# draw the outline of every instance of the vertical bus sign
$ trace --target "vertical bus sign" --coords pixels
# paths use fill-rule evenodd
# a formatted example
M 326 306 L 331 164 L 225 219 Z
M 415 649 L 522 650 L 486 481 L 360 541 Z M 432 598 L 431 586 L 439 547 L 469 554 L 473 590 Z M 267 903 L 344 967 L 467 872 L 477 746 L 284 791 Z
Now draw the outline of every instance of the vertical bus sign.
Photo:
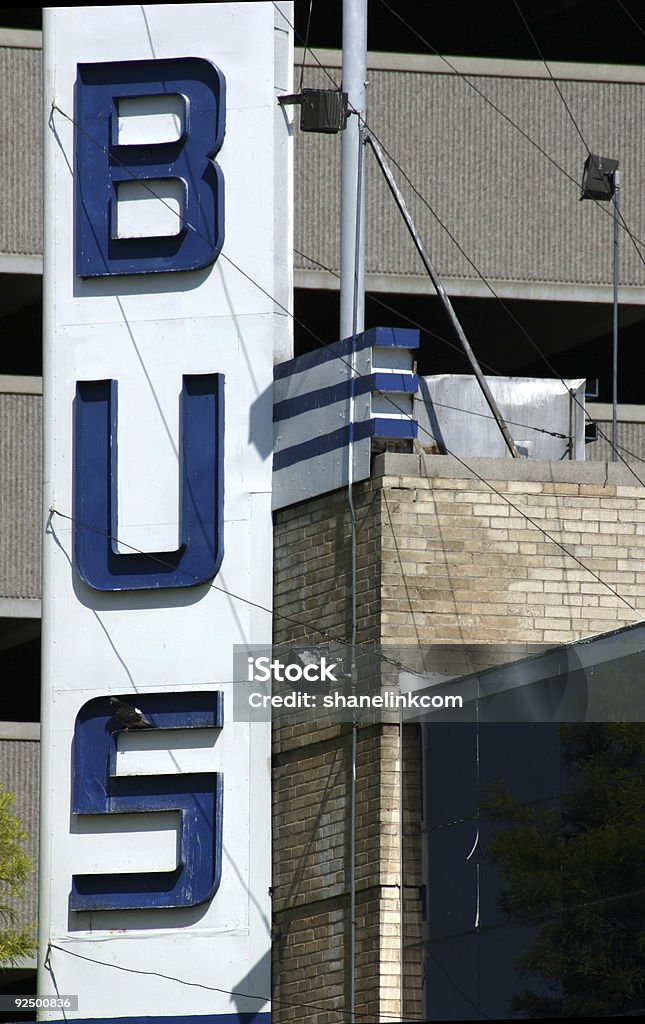
M 270 1019 L 270 734 L 267 726 L 232 721 L 233 644 L 271 644 L 272 547 L 270 450 L 273 364 L 291 355 L 291 125 L 275 98 L 291 89 L 293 4 L 262 2 L 46 9 L 44 25 L 45 173 L 43 668 L 39 995 L 77 994 L 77 1008 L 64 1009 L 65 1019 L 227 1022 Z M 64 1017 L 55 1006 L 41 1012 L 44 1020 Z

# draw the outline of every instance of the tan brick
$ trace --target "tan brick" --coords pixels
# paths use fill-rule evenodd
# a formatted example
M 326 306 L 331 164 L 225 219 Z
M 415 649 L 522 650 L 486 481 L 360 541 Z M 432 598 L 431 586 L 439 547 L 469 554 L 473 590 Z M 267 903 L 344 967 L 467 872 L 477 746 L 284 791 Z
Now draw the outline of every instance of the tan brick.
M 615 522 L 599 522 L 599 530 L 600 534 L 606 534 L 623 535 L 636 533 L 636 525 L 632 523 L 613 521 Z
M 540 580 L 535 580 L 524 579 L 520 580 L 514 580 L 509 583 L 508 591 L 529 592 L 543 592 L 544 588 L 544 583 Z
M 610 484 L 604 485 L 590 484 L 584 483 L 580 485 L 580 495 L 607 497 L 616 494 L 616 486 Z
M 543 487 L 543 483 L 538 481 L 514 481 L 510 480 L 505 486 L 504 489 L 510 493 L 531 494 L 540 494 L 544 493 Z
M 562 506 L 566 508 L 577 508 L 586 510 L 593 514 L 593 510 L 600 508 L 600 498 L 591 496 L 586 494 L 582 495 L 582 485 L 580 491 L 581 496 L 577 497 L 565 496 L 562 500 Z
M 555 627 L 548 627 L 543 629 L 543 641 L 549 643 L 568 643 L 586 636 L 588 632 L 586 628 L 579 628 L 572 632 L 559 629 Z
M 561 496 L 568 495 L 575 495 L 579 494 L 580 485 L 571 483 L 557 482 L 544 482 L 542 485 L 544 495 L 552 494 Z

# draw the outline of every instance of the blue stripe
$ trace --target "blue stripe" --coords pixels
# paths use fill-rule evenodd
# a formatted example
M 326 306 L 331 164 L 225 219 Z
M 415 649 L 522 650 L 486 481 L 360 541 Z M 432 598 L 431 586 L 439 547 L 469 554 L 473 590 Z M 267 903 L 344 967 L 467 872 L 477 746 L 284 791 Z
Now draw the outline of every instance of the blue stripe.
M 324 364 L 333 359 L 346 357 L 352 353 L 352 337 L 322 347 L 318 349 L 282 363 L 274 368 L 274 380 L 282 379 L 300 371 Z M 415 349 L 419 347 L 419 331 L 412 329 L 376 327 L 357 335 L 354 341 L 354 351 L 375 347 L 397 347 Z
M 353 395 L 358 396 L 367 392 L 416 393 L 419 389 L 418 376 L 404 373 L 388 373 L 379 372 L 345 381 L 274 403 L 273 416 L 274 422 L 288 419 L 299 414 L 328 406 L 351 397 L 353 383 Z
M 399 419 L 392 419 L 384 417 L 376 417 L 370 421 L 375 425 L 371 435 L 376 438 L 387 439 L 394 438 L 409 439 L 418 437 L 418 422 L 407 417 Z
M 351 424 L 273 454 L 273 472 L 284 469 L 296 463 L 317 457 L 330 451 L 343 448 L 349 444 Z M 401 419 L 376 418 L 353 424 L 353 441 L 359 441 L 368 437 L 391 438 L 415 438 L 418 434 L 418 423 L 407 418 Z

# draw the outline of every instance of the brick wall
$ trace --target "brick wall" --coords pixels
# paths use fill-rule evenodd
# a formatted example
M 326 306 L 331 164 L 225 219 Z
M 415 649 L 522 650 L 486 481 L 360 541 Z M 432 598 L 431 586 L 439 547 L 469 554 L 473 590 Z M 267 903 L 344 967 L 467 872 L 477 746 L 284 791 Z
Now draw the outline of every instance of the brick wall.
M 305 714 L 287 722 L 275 720 L 273 729 L 274 873 L 273 1015 L 277 1023 L 303 1021 L 325 1024 L 345 1019 L 350 1003 L 350 860 L 352 737 L 351 723 L 318 726 Z M 324 643 L 332 637 L 348 640 L 351 636 L 351 523 L 346 493 L 337 492 L 276 514 L 274 537 L 275 578 L 274 597 L 275 643 Z M 392 842 L 398 828 L 392 816 L 392 769 L 389 753 L 384 753 L 382 727 L 371 725 L 358 729 L 356 756 L 356 964 L 355 995 L 358 1020 L 378 1020 L 382 1005 L 383 881 L 389 868 L 382 841 L 386 833 Z M 355 487 L 358 643 L 378 643 L 380 627 L 380 489 L 368 481 Z M 332 645 L 342 658 L 345 644 Z
M 435 643 L 540 643 L 565 642 L 626 625 L 645 617 L 645 488 L 626 467 L 578 463 L 514 463 L 509 460 L 469 460 L 484 479 L 465 479 L 463 467 L 446 458 L 423 458 L 416 475 L 388 475 L 381 478 L 383 503 L 382 573 L 382 642 Z M 398 466 L 404 470 L 418 459 L 398 456 Z M 522 472 L 533 479 L 513 479 Z M 395 458 L 389 457 L 390 468 L 396 466 Z
M 357 623 L 359 644 L 381 643 L 404 664 L 456 673 L 513 659 L 554 642 L 564 642 L 638 621 L 645 606 L 645 489 L 626 467 L 602 464 L 517 462 L 505 460 L 470 459 L 475 475 L 450 458 L 387 454 L 377 459 L 373 479 L 355 486 L 357 537 Z M 305 715 L 288 722 L 274 722 L 274 1015 L 277 1023 L 303 1021 L 319 1024 L 346 1019 L 350 1003 L 350 930 L 349 893 L 351 725 L 316 724 Z M 420 751 L 415 727 L 404 728 L 404 1006 L 400 1002 L 400 772 L 398 724 L 375 724 L 358 727 L 356 801 L 356 1003 L 357 1019 L 386 1020 L 403 1013 L 407 1020 L 421 1017 L 420 822 Z M 337 492 L 277 513 L 275 525 L 275 640 L 280 643 L 318 643 L 351 637 L 350 519 L 345 492 Z M 383 677 L 395 670 L 383 662 Z

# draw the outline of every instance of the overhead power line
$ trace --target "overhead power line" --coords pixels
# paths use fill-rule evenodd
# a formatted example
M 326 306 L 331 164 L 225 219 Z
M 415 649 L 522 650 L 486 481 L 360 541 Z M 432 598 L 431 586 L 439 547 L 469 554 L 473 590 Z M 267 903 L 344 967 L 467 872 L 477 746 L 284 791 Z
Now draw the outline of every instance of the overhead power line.
M 637 609 L 628 601 L 581 560 L 561 543 L 554 538 L 534 520 L 520 509 L 488 481 L 474 470 L 463 460 L 453 452 L 444 447 L 447 454 L 452 456 L 474 476 L 486 484 L 504 501 L 528 521 L 556 546 L 575 561 L 637 615 Z M 284 313 L 296 321 L 293 313 L 283 305 L 249 274 L 240 267 L 222 251 L 219 257 L 224 259 L 257 288 Z M 166 206 L 172 209 L 166 201 L 155 193 L 154 189 L 145 181 L 137 178 L 135 174 L 130 172 L 133 179 L 141 182 L 153 196 Z M 52 103 L 52 112 L 57 111 L 71 123 L 76 124 L 75 120 L 54 103 Z M 185 220 L 182 214 L 175 210 L 173 211 L 187 228 L 199 234 L 196 228 Z M 411 419 L 410 415 L 407 411 L 399 409 L 388 394 L 383 396 L 401 413 Z M 329 348 L 309 327 L 303 325 L 319 344 Z M 104 152 L 104 147 L 88 133 L 84 133 Z M 420 428 L 432 439 L 434 443 L 438 443 L 436 438 L 425 428 Z M 351 373 L 356 374 L 350 363 L 340 357 L 342 361 L 347 363 Z M 333 637 L 335 641 L 347 644 L 348 641 Z M 642 483 L 633 469 L 628 466 L 636 478 Z M 59 515 L 66 515 L 56 509 L 51 510 Z M 72 519 L 71 515 L 65 518 Z M 270 613 L 270 609 L 265 609 Z M 306 624 L 298 623 L 302 626 Z
M 461 71 L 451 60 L 441 53 L 416 29 L 397 11 L 385 0 L 380 0 L 381 5 L 386 9 L 401 23 L 432 53 L 436 56 L 461 80 L 514 129 L 578 189 L 580 183 L 563 167 L 526 131 L 509 115 L 484 93 L 468 75 Z M 620 221 L 623 229 L 629 237 L 641 262 L 645 265 L 645 258 L 638 246 L 645 246 L 645 241 L 635 236 L 621 214 Z M 602 203 L 596 203 L 603 214 L 609 216 L 609 212 Z

